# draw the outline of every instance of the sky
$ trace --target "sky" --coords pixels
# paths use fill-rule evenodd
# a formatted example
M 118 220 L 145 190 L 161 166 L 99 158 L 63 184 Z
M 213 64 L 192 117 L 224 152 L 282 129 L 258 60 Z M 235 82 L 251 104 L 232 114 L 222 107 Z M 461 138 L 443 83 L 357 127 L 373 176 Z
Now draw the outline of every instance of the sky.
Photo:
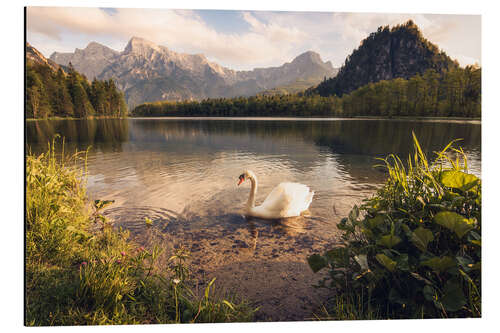
M 463 66 L 476 63 L 481 64 L 481 15 L 352 13 L 271 11 L 142 9 L 126 8 L 27 7 L 27 41 L 47 57 L 53 52 L 73 52 L 76 47 L 82 49 L 93 40 L 121 52 L 131 37 L 138 36 L 167 47 L 174 52 L 197 54 L 202 53 L 210 60 L 235 70 L 247 70 L 259 67 L 279 66 L 306 51 L 312 50 L 320 54 L 324 62 L 330 60 L 334 67 L 340 67 L 351 52 L 359 46 L 361 41 L 380 26 L 400 24 L 412 19 L 420 28 L 424 36 Z

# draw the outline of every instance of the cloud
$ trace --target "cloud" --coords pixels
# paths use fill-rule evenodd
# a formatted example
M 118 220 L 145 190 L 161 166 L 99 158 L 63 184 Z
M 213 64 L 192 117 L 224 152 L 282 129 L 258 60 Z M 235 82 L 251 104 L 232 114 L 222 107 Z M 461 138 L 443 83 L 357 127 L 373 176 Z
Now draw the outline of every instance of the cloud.
M 318 52 L 324 60 L 331 60 L 334 66 L 340 66 L 351 52 L 360 45 L 361 41 L 380 26 L 400 24 L 412 19 L 421 28 L 423 35 L 448 53 L 452 58 L 456 58 L 464 65 L 471 61 L 480 63 L 480 16 L 454 15 L 360 13 L 243 11 L 235 12 L 241 16 L 242 26 L 237 29 L 238 33 L 218 31 L 203 20 L 195 11 L 187 10 L 143 9 L 121 9 L 105 10 L 96 8 L 42 7 L 28 7 L 27 20 L 28 40 L 47 55 L 54 51 L 71 51 L 76 47 L 84 47 L 93 40 L 121 51 L 131 36 L 139 36 L 168 47 L 176 52 L 195 53 L 203 53 L 210 59 L 228 67 L 238 69 L 250 69 L 254 67 L 273 66 L 288 62 L 300 53 L 310 50 Z
M 195 53 L 204 53 L 208 57 L 229 65 L 249 68 L 256 65 L 268 65 L 272 63 L 279 64 L 290 60 L 292 45 L 306 39 L 307 35 L 296 28 L 283 26 L 273 23 L 265 23 L 260 21 L 250 12 L 243 13 L 242 18 L 250 24 L 250 30 L 241 34 L 221 33 L 209 26 L 197 15 L 193 11 L 185 10 L 131 9 L 117 9 L 111 14 L 107 11 L 95 8 L 33 7 L 29 7 L 27 15 L 27 27 L 30 37 L 53 41 L 49 44 L 55 45 L 54 41 L 60 41 L 69 34 L 88 36 L 89 38 L 118 39 L 124 44 L 131 36 L 139 36 L 168 47 L 176 51 Z

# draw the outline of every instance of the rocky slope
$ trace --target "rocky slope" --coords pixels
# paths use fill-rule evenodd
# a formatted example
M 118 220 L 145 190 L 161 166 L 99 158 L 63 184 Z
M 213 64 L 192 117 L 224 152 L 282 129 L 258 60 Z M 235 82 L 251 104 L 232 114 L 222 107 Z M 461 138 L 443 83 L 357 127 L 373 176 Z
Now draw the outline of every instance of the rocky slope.
M 61 53 L 55 52 L 50 56 L 50 60 L 62 65 L 68 66 L 70 62 L 76 70 L 84 74 L 89 80 L 93 80 L 95 78 L 102 72 L 104 68 L 111 64 L 119 53 L 118 52 L 96 42 L 91 42 L 84 50 L 76 48 L 74 53 Z
M 112 78 L 116 81 L 118 87 L 124 91 L 127 102 L 130 107 L 149 101 L 170 100 L 200 99 L 221 97 L 250 96 L 269 89 L 292 84 L 298 80 L 308 80 L 318 84 L 324 77 L 331 77 L 337 73 L 330 62 L 323 62 L 317 53 L 310 51 L 303 53 L 290 62 L 278 67 L 259 68 L 249 71 L 236 71 L 207 60 L 205 56 L 200 54 L 181 54 L 141 38 L 133 37 L 122 52 L 117 52 L 95 42 L 90 43 L 84 50 L 77 49 L 74 53 L 53 53 L 50 58 L 55 62 L 67 65 L 70 61 L 75 69 L 83 73 L 89 78 L 107 79 Z
M 391 29 L 387 26 L 379 29 L 363 40 L 359 48 L 349 55 L 336 77 L 324 81 L 311 91 L 324 96 L 333 95 L 341 96 L 369 83 L 398 78 L 403 78 L 407 79 L 419 73 L 421 74 L 428 69 L 434 69 L 439 72 L 458 67 L 458 63 L 449 57 L 436 46 L 424 38 L 416 25 L 411 20 L 404 24 L 395 26 Z
M 35 63 L 49 66 L 52 70 L 57 71 L 60 67 L 57 63 L 49 59 L 45 58 L 38 50 L 28 43 L 26 43 L 26 58 L 27 62 L 31 62 Z

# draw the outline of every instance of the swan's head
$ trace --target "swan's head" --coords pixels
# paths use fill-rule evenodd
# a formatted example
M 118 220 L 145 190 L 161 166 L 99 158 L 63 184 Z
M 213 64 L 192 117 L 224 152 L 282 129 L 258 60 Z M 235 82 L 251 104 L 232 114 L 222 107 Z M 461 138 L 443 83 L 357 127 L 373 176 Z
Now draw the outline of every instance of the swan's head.
M 237 185 L 239 185 L 244 181 L 251 178 L 255 179 L 255 174 L 250 170 L 246 170 L 239 176 L 239 180 Z

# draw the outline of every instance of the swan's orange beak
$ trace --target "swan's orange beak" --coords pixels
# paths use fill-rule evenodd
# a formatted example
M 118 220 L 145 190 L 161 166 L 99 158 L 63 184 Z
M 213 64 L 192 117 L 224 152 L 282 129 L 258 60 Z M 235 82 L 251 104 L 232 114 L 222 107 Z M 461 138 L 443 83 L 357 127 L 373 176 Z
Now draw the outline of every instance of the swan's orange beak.
M 239 176 L 239 181 L 237 185 L 239 186 L 245 179 L 244 175 L 243 174 Z

